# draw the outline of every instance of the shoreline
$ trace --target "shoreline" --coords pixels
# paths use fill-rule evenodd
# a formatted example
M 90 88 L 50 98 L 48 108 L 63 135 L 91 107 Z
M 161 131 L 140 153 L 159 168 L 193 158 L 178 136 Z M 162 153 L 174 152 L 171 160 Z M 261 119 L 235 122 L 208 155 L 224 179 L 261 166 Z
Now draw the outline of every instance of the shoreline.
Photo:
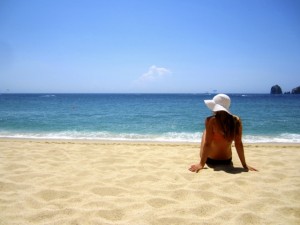
M 205 224 L 212 225 L 225 223 L 233 225 L 300 224 L 299 192 L 300 180 L 298 165 L 300 160 L 300 144 L 256 144 L 244 144 L 247 163 L 260 171 L 258 172 L 247 172 L 242 168 L 235 150 L 233 150 L 233 167 L 207 167 L 198 173 L 188 171 L 189 166 L 199 160 L 199 143 L 121 142 L 38 139 L 6 139 L 0 138 L 0 224 L 20 224 L 27 225 L 44 224 L 48 225 L 61 224 L 89 224 L 122 225 L 134 224 L 147 225 L 184 224 L 188 225 Z
M 201 141 L 197 142 L 179 141 L 155 141 L 157 140 L 152 141 L 146 140 L 147 141 L 139 140 L 112 140 L 106 139 L 108 140 L 92 139 L 71 139 L 43 138 L 28 138 L 8 137 L 2 137 L 1 136 L 0 141 L 18 141 L 23 142 L 21 141 L 27 142 L 25 141 L 36 142 L 52 142 L 54 143 L 59 142 L 63 142 L 70 143 L 68 142 L 81 143 L 95 143 L 104 144 L 108 143 L 113 144 L 113 143 L 122 144 L 151 144 L 180 145 L 198 145 L 202 142 Z M 286 142 L 243 142 L 244 146 L 277 146 L 275 145 L 284 146 L 300 146 L 300 143 Z M 234 143 L 232 146 L 234 147 Z

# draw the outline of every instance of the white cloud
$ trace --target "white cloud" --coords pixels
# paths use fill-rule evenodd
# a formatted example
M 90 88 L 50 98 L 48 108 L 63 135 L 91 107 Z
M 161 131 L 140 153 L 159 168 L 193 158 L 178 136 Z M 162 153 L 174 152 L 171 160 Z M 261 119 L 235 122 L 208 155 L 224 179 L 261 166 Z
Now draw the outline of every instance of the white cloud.
M 154 81 L 161 79 L 166 76 L 172 73 L 171 72 L 169 69 L 162 67 L 157 67 L 156 65 L 152 65 L 148 70 L 148 71 L 140 76 L 138 80 L 143 82 Z

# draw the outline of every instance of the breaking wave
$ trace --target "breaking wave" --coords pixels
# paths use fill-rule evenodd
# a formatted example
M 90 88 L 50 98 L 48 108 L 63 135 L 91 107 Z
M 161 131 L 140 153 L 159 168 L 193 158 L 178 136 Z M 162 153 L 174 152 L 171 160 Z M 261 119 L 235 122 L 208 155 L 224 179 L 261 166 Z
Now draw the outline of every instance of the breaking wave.
M 126 133 L 99 132 L 70 131 L 54 132 L 41 132 L 37 133 L 29 132 L 10 132 L 0 131 L 0 138 L 9 138 L 32 139 L 52 139 L 65 140 L 69 139 L 82 140 L 91 140 L 124 141 L 143 141 L 166 142 L 184 142 L 197 143 L 201 141 L 202 133 L 198 132 L 194 133 L 176 132 L 170 132 L 159 134 L 148 134 Z M 260 135 L 244 135 L 243 140 L 244 143 L 300 143 L 300 135 L 298 134 L 284 133 L 276 136 Z

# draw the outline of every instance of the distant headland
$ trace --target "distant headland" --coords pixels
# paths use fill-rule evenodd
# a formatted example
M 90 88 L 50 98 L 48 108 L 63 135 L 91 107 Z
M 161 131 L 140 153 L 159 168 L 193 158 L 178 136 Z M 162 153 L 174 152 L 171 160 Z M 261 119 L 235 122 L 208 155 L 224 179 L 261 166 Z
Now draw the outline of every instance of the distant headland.
M 296 94 L 300 94 L 300 86 L 297 87 L 292 89 L 292 91 L 285 92 L 283 93 L 283 92 L 280 86 L 279 85 L 275 85 L 271 87 L 270 95 L 271 94 Z

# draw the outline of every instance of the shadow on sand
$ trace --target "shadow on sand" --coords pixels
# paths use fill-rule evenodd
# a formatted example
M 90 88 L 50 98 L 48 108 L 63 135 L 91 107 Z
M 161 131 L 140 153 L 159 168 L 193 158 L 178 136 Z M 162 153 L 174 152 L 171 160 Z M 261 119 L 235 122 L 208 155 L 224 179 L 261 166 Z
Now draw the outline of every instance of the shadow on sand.
M 242 167 L 234 167 L 233 164 L 225 165 L 214 165 L 208 164 L 206 165 L 210 168 L 213 168 L 215 172 L 216 171 L 223 171 L 227 173 L 233 174 L 237 174 L 245 172 L 249 172 L 247 171 L 249 170 Z

